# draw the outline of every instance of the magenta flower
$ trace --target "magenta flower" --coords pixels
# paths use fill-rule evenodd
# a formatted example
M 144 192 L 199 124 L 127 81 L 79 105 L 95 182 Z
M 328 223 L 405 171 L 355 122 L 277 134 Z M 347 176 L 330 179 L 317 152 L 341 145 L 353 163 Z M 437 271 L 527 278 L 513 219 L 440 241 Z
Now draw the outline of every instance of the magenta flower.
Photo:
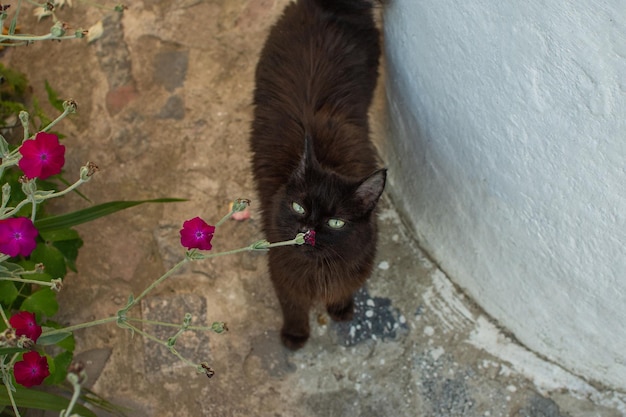
M 304 238 L 305 244 L 313 246 L 315 246 L 315 238 L 316 232 L 313 230 L 309 230 L 304 234 Z
M 44 179 L 56 174 L 60 173 L 65 161 L 64 155 L 65 153 L 65 146 L 60 144 L 57 136 L 53 134 L 43 132 L 39 132 L 33 140 L 25 140 L 19 150 L 22 157 L 18 163 L 20 168 L 29 179 L 36 178 Z
M 24 335 L 30 339 L 34 342 L 36 342 L 42 332 L 41 326 L 37 325 L 36 319 L 34 314 L 30 312 L 22 311 L 21 312 L 14 314 L 9 320 L 10 325 L 15 329 L 16 336 L 20 336 Z
M 181 238 L 181 244 L 188 249 L 210 250 L 212 248 L 211 241 L 215 228 L 215 227 L 208 224 L 199 217 L 195 217 L 195 218 L 188 220 L 183 223 L 183 228 L 180 232 Z
M 0 220 L 0 252 L 13 257 L 18 255 L 29 256 L 36 246 L 36 239 L 38 232 L 30 219 L 25 217 L 17 217 Z
M 50 375 L 47 360 L 45 356 L 41 356 L 38 352 L 32 351 L 23 354 L 23 360 L 15 363 L 14 368 L 14 374 L 16 382 L 28 388 L 42 383 L 44 379 Z

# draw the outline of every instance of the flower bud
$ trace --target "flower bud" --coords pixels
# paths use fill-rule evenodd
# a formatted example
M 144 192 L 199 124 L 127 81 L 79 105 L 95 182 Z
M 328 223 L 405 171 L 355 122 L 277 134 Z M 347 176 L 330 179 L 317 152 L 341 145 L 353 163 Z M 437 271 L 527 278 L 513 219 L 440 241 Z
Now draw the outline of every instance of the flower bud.
M 267 250 L 270 244 L 270 242 L 266 240 L 261 240 L 256 242 L 251 245 L 251 250 Z M 304 239 L 302 239 L 303 244 L 304 243 Z
M 5 183 L 2 187 L 2 207 L 6 207 L 11 195 L 11 186 L 7 183 Z
M 52 283 L 51 290 L 55 291 L 56 292 L 60 292 L 63 287 L 63 284 L 62 279 L 52 279 L 51 282 Z
M 33 196 L 37 190 L 36 181 L 34 180 L 30 180 L 24 176 L 20 177 L 21 178 L 19 179 L 22 184 L 22 190 L 26 196 Z
M 0 136 L 0 159 L 4 159 L 9 153 L 9 147 L 8 143 L 5 138 L 1 135 Z
M 50 32 L 54 38 L 55 36 L 56 38 L 61 37 L 65 34 L 65 26 L 62 22 L 58 21 L 51 27 Z
M 18 338 L 17 343 L 17 347 L 22 348 L 29 350 L 31 350 L 34 348 L 35 344 L 33 340 L 26 336 L 23 335 Z
M 20 121 L 23 126 L 28 126 L 29 122 L 29 113 L 25 111 L 20 111 L 18 116 Z
M 200 365 L 200 371 L 205 373 L 206 374 L 208 378 L 212 378 L 215 374 L 215 372 L 206 362 L 202 362 Z
M 82 181 L 86 181 L 90 180 L 93 175 L 99 170 L 98 166 L 91 162 L 88 162 L 86 165 L 81 167 L 80 172 L 80 178 Z
M 192 316 L 190 313 L 186 313 L 183 320 L 183 329 L 187 329 L 190 325 L 191 324 Z
M 305 234 L 303 233 L 298 233 L 295 238 L 295 243 L 299 245 L 301 245 L 305 243 Z
M 211 327 L 214 332 L 219 334 L 229 330 L 225 322 L 214 322 Z
M 0 347 L 14 347 L 16 344 L 17 337 L 16 339 L 15 329 L 11 328 L 7 328 L 1 333 L 0 334 Z
M 77 104 L 75 100 L 71 99 L 70 99 L 68 100 L 67 100 L 62 103 L 64 111 L 68 111 L 70 113 L 76 113 L 77 109 Z
M 232 207 L 232 211 L 233 213 L 238 212 L 245 210 L 249 205 L 250 207 L 250 201 L 249 199 L 245 199 L 239 198 L 234 201 Z

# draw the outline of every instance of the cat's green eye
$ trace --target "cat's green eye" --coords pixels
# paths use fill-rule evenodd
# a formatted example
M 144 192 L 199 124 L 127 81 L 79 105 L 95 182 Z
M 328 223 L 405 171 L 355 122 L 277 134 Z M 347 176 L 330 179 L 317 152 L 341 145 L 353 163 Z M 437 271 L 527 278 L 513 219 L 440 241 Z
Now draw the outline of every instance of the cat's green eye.
M 345 224 L 346 223 L 342 220 L 338 219 L 331 218 L 333 219 L 329 219 L 327 223 L 330 227 L 334 229 L 338 229 L 342 228 Z
M 298 214 L 303 214 L 305 213 L 305 209 L 302 206 L 295 202 L 292 202 L 292 209 Z

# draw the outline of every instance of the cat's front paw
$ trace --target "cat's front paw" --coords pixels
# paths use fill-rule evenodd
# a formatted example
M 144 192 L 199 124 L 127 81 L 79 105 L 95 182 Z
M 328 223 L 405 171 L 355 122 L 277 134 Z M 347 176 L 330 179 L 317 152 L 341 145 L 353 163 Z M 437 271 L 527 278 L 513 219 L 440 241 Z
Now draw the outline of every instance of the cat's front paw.
M 341 322 L 342 321 L 352 321 L 354 314 L 354 302 L 351 298 L 349 301 L 344 303 L 338 304 L 331 304 L 327 305 L 327 310 L 332 320 Z
M 309 333 L 304 334 L 300 332 L 301 333 L 292 333 L 285 329 L 281 329 L 281 340 L 284 346 L 291 350 L 297 350 L 303 347 L 306 343 L 309 337 Z

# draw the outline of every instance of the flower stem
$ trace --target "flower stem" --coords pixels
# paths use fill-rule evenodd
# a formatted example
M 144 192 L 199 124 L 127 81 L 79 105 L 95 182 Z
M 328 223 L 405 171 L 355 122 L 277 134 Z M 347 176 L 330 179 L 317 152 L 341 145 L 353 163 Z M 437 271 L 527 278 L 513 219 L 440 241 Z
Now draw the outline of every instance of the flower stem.
M 30 203 L 29 199 L 25 199 L 20 202 L 15 208 L 9 209 L 11 211 L 5 212 L 0 214 L 0 218 L 4 219 L 12 216 L 16 213 L 23 207 L 27 204 Z
M 53 198 L 60 197 L 72 191 L 87 181 L 86 181 L 82 179 L 78 179 L 77 181 L 65 189 L 61 191 L 54 193 L 49 194 L 45 196 L 44 200 L 50 199 Z
M 127 321 L 138 322 L 145 324 L 152 325 L 156 325 L 166 327 L 171 327 L 180 328 L 180 324 L 163 322 L 148 320 L 131 317 L 126 318 Z M 211 327 L 197 326 L 189 326 L 185 329 L 197 331 L 211 331 L 212 329 Z
M 73 394 L 67 409 L 63 411 L 58 415 L 61 417 L 70 417 L 73 409 L 77 401 L 80 396 L 81 390 L 81 385 L 78 381 L 78 377 L 76 378 L 68 378 L 73 386 Z
M 173 346 L 169 346 L 167 343 L 148 333 L 144 332 L 138 328 L 126 322 L 125 325 L 131 330 L 138 333 L 146 338 L 155 342 L 167 348 L 173 354 L 179 359 L 186 364 L 195 368 L 198 365 L 183 357 Z
M 45 331 L 41 334 L 46 336 L 61 333 L 72 332 L 81 329 L 109 323 L 114 322 L 118 320 L 118 316 L 112 316 L 106 318 L 92 321 L 64 328 L 58 329 L 54 329 L 49 331 Z
M 40 131 L 44 132 L 47 132 L 54 126 L 63 119 L 69 114 L 72 113 L 72 109 L 70 107 L 66 107 L 68 108 L 65 108 L 62 114 L 60 115 L 54 120 L 44 128 Z M 73 35 L 72 38 L 74 37 Z
M 190 260 L 186 257 L 169 270 L 158 279 L 155 281 L 148 287 L 136 298 L 127 306 L 126 310 L 130 309 L 134 305 L 135 305 L 144 297 L 158 285 L 168 278 L 170 276 L 177 270 L 181 268 L 181 267 Z
M 11 326 L 4 310 L 1 306 L 0 308 L 0 315 L 1 315 L 4 322 L 7 328 L 11 328 L 13 326 Z
M 51 287 L 51 288 L 55 286 L 52 282 L 33 280 L 26 279 L 22 278 L 15 278 L 11 277 L 1 276 L 0 281 L 8 281 L 19 282 L 29 284 L 41 285 Z M 27 271 L 22 274 L 36 273 L 35 271 Z
M 21 417 L 21 416 L 17 407 L 17 405 L 13 396 L 13 394 L 10 385 L 5 383 L 5 385 L 7 392 L 8 396 L 10 399 L 11 404 L 16 417 Z
M 214 227 L 217 228 L 220 226 L 230 218 L 235 212 L 235 210 L 231 210 L 230 212 L 223 217 L 216 223 Z
M 277 242 L 273 243 L 271 243 L 265 248 L 270 248 L 284 246 L 296 245 L 300 245 L 301 244 L 297 238 L 294 238 L 294 239 L 286 241 Z

